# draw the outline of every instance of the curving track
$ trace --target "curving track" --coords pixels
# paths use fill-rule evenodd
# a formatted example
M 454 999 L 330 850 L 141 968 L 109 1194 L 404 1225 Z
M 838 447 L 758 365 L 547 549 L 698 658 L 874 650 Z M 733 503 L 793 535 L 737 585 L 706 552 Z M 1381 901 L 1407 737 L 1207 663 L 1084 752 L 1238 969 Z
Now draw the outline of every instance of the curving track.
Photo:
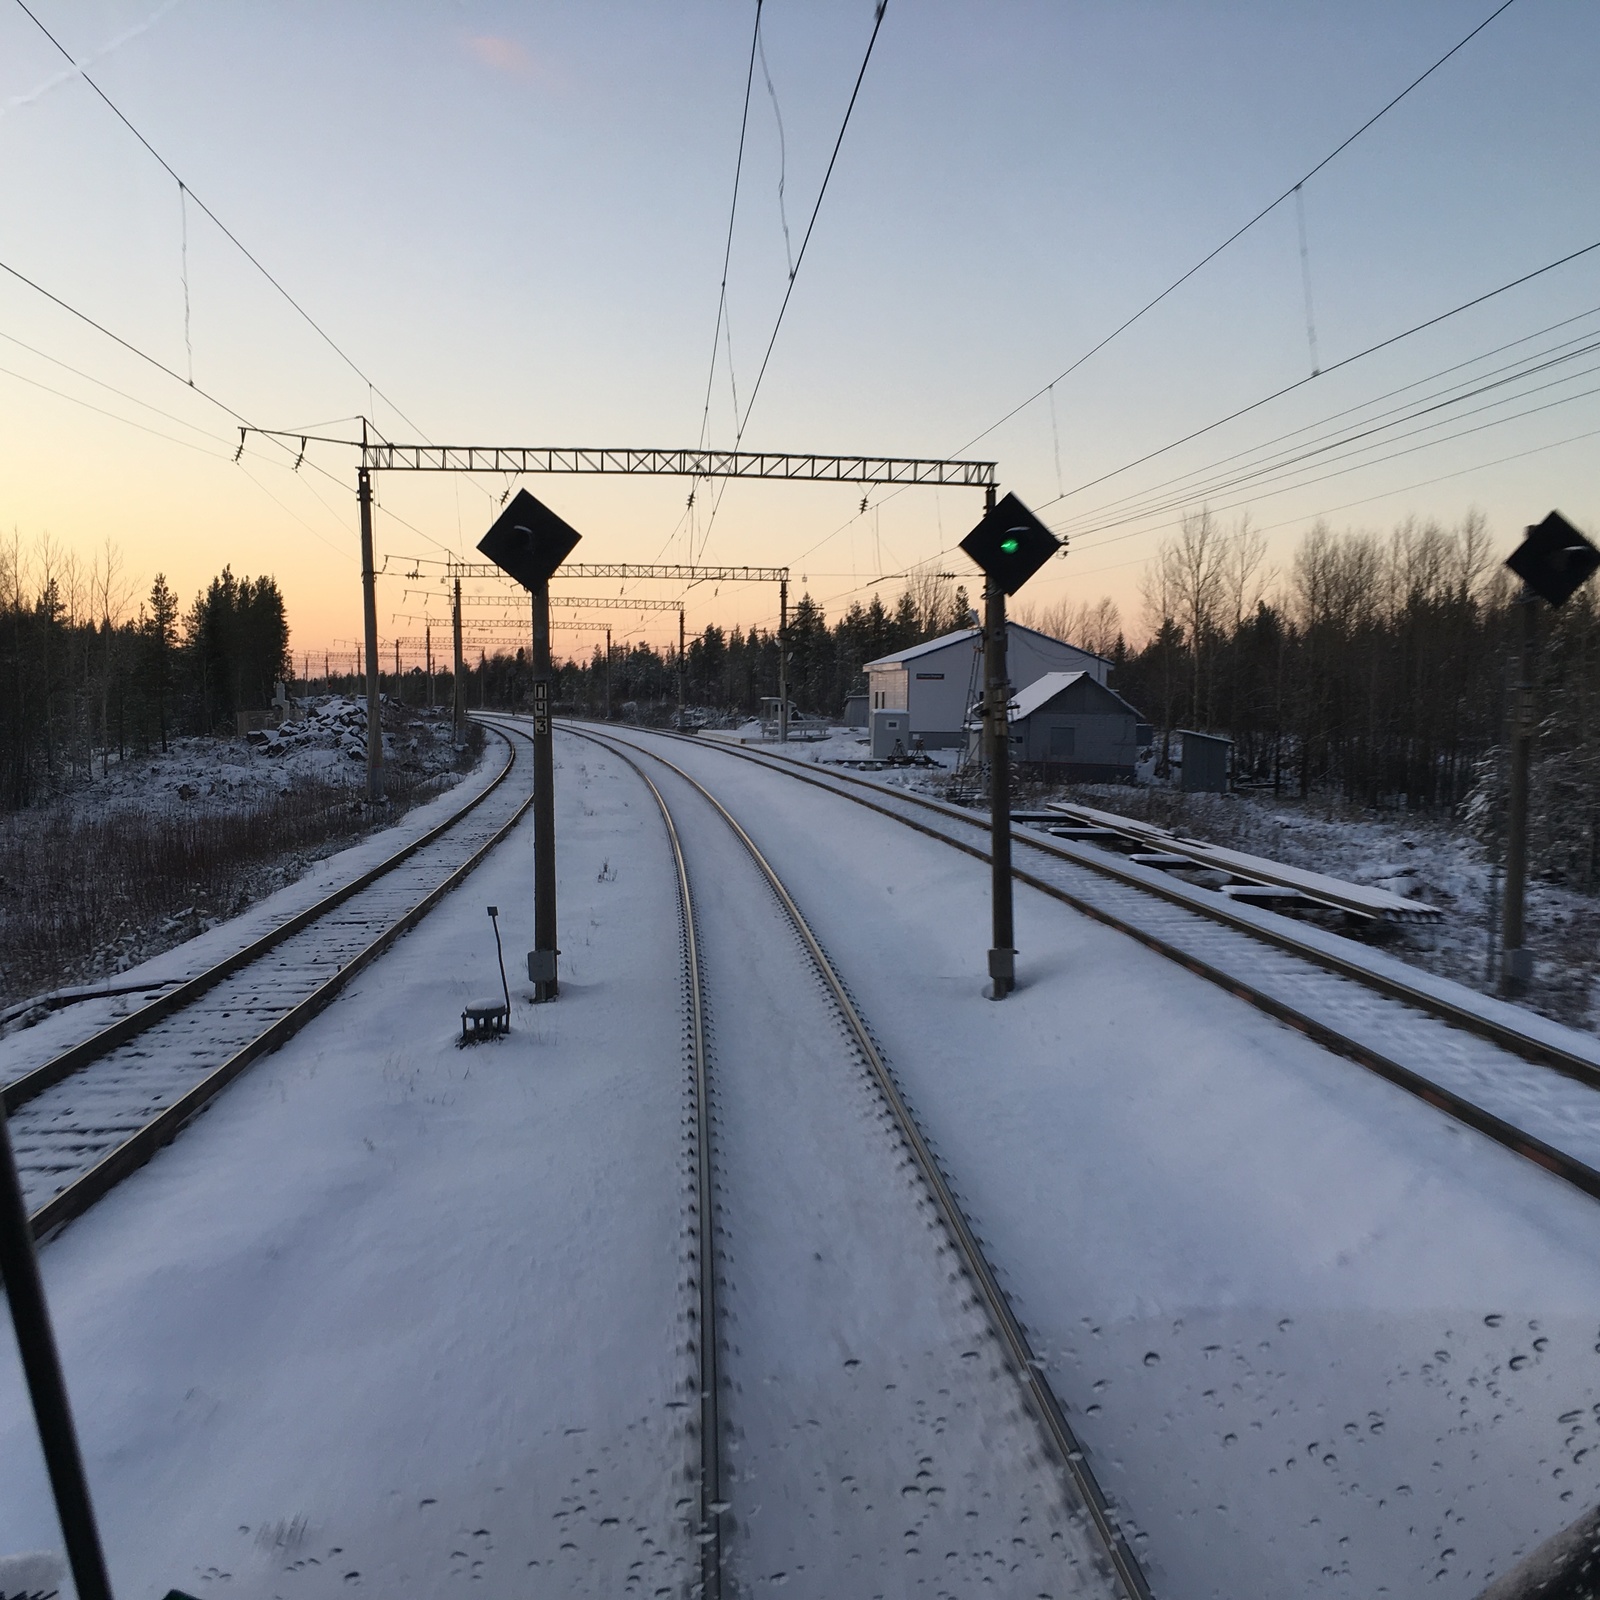
M 750 1507 L 747 1500 L 770 1495 L 787 1504 L 783 1491 L 784 1470 L 759 1453 L 765 1443 L 770 1450 L 778 1416 L 768 1416 L 761 1403 L 740 1398 L 773 1382 L 766 1365 L 776 1360 L 772 1328 L 762 1329 L 762 1311 L 740 1306 L 727 1234 L 739 1232 L 742 1211 L 761 1212 L 765 1192 L 782 1188 L 782 1179 L 768 1167 L 752 1172 L 748 1152 L 769 1137 L 782 1141 L 783 1131 L 771 1125 L 774 1117 L 796 1123 L 805 1091 L 792 1101 L 793 1085 L 771 1062 L 748 1095 L 741 1092 L 736 1071 L 721 1072 L 722 1088 L 715 1088 L 707 995 L 716 992 L 719 1004 L 710 1008 L 741 1057 L 759 1053 L 761 1024 L 736 1016 L 744 983 L 728 983 L 734 960 L 722 963 L 723 982 L 708 982 L 681 826 L 661 788 L 618 743 L 581 732 L 580 736 L 620 756 L 647 785 L 663 817 L 677 870 L 685 957 L 690 1048 L 697 1122 L 698 1335 L 702 1460 L 696 1526 L 701 1549 L 701 1593 L 711 1600 L 724 1592 L 724 1570 L 752 1580 L 763 1567 L 752 1546 L 770 1567 L 783 1557 L 783 1538 L 774 1539 L 766 1506 Z M 742 826 L 710 792 L 676 765 L 652 751 L 649 758 L 671 773 L 693 805 L 702 804 L 738 840 L 819 987 L 818 999 L 830 1014 L 851 1058 L 847 1071 L 866 1081 L 868 1096 L 882 1106 L 917 1175 L 918 1208 L 929 1203 L 977 1298 L 1006 1366 L 1020 1386 L 1062 1476 L 1068 1511 L 1065 1524 L 1036 1556 L 1044 1565 L 1070 1568 L 1073 1592 L 1113 1593 L 1127 1600 L 1143 1600 L 1149 1593 L 1140 1567 L 1084 1458 L 1081 1448 L 977 1239 L 926 1142 L 853 998 L 783 883 Z M 834 1226 L 817 1226 L 827 1207 L 813 1206 L 802 1190 L 783 1213 L 782 1232 L 802 1237 L 801 1256 L 816 1242 L 815 1260 L 840 1248 L 839 1225 L 860 1234 L 859 1218 L 834 1218 Z M 825 1122 L 841 1095 L 836 1065 L 830 1091 L 828 1065 L 806 1061 L 805 1080 L 815 1080 L 805 1118 Z M 758 950 L 752 924 L 731 935 L 730 955 L 772 971 L 784 963 L 784 954 Z M 908 1558 L 919 1556 L 915 1541 L 930 1542 L 944 1488 L 936 1488 L 906 1537 Z M 818 1525 L 815 1511 L 803 1538 L 848 1540 L 852 1505 L 831 1508 L 835 1526 Z M 963 1379 L 952 1374 L 932 1380 L 946 1412 L 960 1411 Z M 918 1480 L 950 1475 L 950 1461 L 937 1461 L 941 1446 L 929 1440 Z M 848 1127 L 834 1124 L 823 1136 L 834 1151 L 853 1142 Z M 874 1514 L 878 1538 L 901 1512 L 882 1503 Z M 851 1416 L 851 1434 L 872 1433 L 870 1406 L 866 1417 Z M 893 1456 L 892 1428 L 870 1442 L 885 1456 Z M 879 1211 L 868 1233 L 894 1229 L 894 1221 Z M 1026 1547 L 1028 1515 L 1022 1514 L 1013 1546 Z M 831 1463 L 848 1446 L 836 1440 L 820 1452 Z M 742 1412 L 763 1437 L 747 1439 L 739 1423 Z M 724 1460 L 730 1440 L 737 1439 L 745 1460 Z M 949 1365 L 958 1369 L 974 1350 L 950 1353 Z M 742 1354 L 745 1340 L 762 1351 L 759 1359 Z M 1020 1460 L 1032 1453 L 1025 1439 L 1013 1454 Z M 942 1418 L 934 1434 L 959 1431 Z M 897 1492 L 916 1501 L 915 1483 Z M 778 1441 L 776 1452 L 805 1451 Z M 744 894 L 743 908 L 764 897 Z M 860 1485 L 853 1474 L 845 1475 L 853 1490 Z M 1022 1575 L 1015 1565 L 1009 1569 L 1014 1582 Z M 862 1362 L 847 1360 L 847 1373 Z M 980 1565 L 966 1571 L 977 1579 Z
M 1600 1050 L 1564 1028 L 1372 954 L 1346 941 L 1253 908 L 1245 908 L 1089 846 L 1076 846 L 1018 827 L 1013 830 L 1014 878 L 1139 941 L 1396 1085 L 1598 1199 L 1600 1193 Z M 973 857 L 987 861 L 988 820 L 962 808 L 870 780 L 704 740 L 686 739 L 696 748 L 754 764 L 884 815 Z M 680 740 L 687 736 L 652 733 L 649 738 Z
M 420 838 L 236 953 L 7 1085 L 3 1092 L 16 1159 L 35 1234 L 41 1236 L 76 1217 L 151 1156 L 255 1059 L 281 1045 L 329 1003 L 348 981 L 413 926 L 507 834 L 531 803 L 532 761 L 518 758 L 518 742 L 531 742 L 520 730 L 502 730 L 508 756 L 500 773 L 485 789 Z

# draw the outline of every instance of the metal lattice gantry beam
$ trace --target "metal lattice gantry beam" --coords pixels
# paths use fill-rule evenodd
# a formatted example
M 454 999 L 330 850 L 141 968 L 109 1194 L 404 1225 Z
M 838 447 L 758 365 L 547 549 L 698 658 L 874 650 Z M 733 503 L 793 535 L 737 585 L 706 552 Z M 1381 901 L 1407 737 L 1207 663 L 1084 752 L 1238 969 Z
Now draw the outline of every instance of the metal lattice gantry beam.
M 790 576 L 789 567 L 711 566 L 680 564 L 597 563 L 567 562 L 558 569 L 554 579 L 657 580 L 695 584 L 707 582 L 787 582 Z M 504 580 L 504 573 L 492 563 L 458 561 L 453 558 L 445 562 L 448 578 L 475 579 L 488 578 Z
M 706 450 L 619 449 L 578 447 L 503 447 L 368 443 L 361 446 L 361 466 L 369 471 L 491 472 L 517 475 L 550 474 L 658 475 L 698 478 L 729 478 L 988 488 L 996 483 L 997 462 L 989 461 Z
M 676 612 L 683 608 L 682 601 L 618 597 L 580 597 L 552 595 L 548 603 L 553 608 L 626 612 Z M 527 613 L 528 602 L 525 596 L 503 595 L 463 595 L 462 600 L 463 613 L 479 610 Z

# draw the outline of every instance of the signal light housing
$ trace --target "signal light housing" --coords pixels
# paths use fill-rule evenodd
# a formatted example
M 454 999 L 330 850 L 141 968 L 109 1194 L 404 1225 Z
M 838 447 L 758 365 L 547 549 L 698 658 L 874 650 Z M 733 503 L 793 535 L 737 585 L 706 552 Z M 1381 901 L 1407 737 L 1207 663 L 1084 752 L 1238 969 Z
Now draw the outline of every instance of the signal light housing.
M 1555 607 L 1561 606 L 1600 566 L 1600 551 L 1559 513 L 1552 511 L 1541 523 L 1528 527 L 1524 541 L 1505 563 L 1528 587 Z
M 517 582 L 530 589 L 550 578 L 580 540 L 580 534 L 526 490 L 519 490 L 476 548 Z
M 1014 594 L 1063 546 L 1061 541 L 1013 494 L 1007 493 L 961 542 L 960 548 L 1008 595 Z

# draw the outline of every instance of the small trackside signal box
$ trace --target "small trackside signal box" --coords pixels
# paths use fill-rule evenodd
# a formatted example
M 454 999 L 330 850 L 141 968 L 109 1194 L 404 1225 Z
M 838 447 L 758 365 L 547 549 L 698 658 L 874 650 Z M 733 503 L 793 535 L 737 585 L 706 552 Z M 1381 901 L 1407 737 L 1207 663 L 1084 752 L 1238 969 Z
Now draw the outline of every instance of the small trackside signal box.
M 911 748 L 910 716 L 908 711 L 901 709 L 889 710 L 880 708 L 871 712 L 871 757 L 875 760 L 885 760 L 908 755 Z

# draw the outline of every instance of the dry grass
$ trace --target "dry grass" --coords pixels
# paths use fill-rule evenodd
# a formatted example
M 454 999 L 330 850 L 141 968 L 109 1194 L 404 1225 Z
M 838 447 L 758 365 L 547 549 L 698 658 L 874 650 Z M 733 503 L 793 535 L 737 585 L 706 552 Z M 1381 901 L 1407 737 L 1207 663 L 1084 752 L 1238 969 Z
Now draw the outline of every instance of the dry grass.
M 228 808 L 120 809 L 85 818 L 64 804 L 8 816 L 0 840 L 0 1004 L 122 970 L 190 936 L 299 876 L 317 858 L 380 827 L 445 787 L 443 776 L 416 781 L 390 769 L 390 804 L 376 816 L 344 786 L 304 782 L 266 800 Z

